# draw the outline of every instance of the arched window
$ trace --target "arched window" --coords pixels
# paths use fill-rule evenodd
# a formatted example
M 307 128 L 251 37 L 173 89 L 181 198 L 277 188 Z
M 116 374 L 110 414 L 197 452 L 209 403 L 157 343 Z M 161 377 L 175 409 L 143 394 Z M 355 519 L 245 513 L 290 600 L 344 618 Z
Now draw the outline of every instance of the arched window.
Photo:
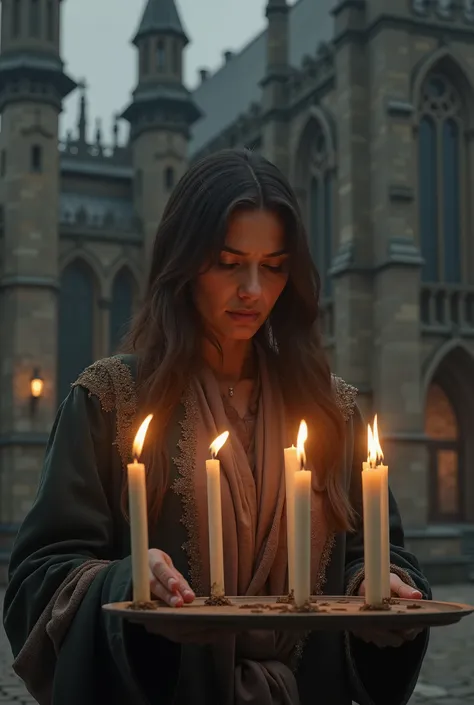
M 179 76 L 181 72 L 181 48 L 180 41 L 177 39 L 173 41 L 172 48 L 172 73 Z
M 332 292 L 331 279 L 329 275 L 332 258 L 333 203 L 333 175 L 329 165 L 328 143 L 319 124 L 313 132 L 309 146 L 309 231 L 311 252 L 322 279 L 322 291 L 323 297 L 329 298 Z
M 31 161 L 30 168 L 32 172 L 37 173 L 41 173 L 43 169 L 43 153 L 41 145 L 33 145 L 31 148 Z
M 53 42 L 55 38 L 55 12 L 54 7 L 53 0 L 48 0 L 46 7 L 46 32 L 47 40 Z
M 156 45 L 155 58 L 155 67 L 157 72 L 163 72 L 165 68 L 166 62 L 166 55 L 165 44 L 163 40 L 159 40 Z
M 441 385 L 435 382 L 430 385 L 427 396 L 425 415 L 425 433 L 428 438 L 429 472 L 429 494 L 430 520 L 434 522 L 444 522 L 459 521 L 463 519 L 463 489 L 461 443 L 458 421 L 453 407 L 447 395 Z
M 150 45 L 148 40 L 146 40 L 141 42 L 139 53 L 140 67 L 140 71 L 142 76 L 146 76 L 149 72 L 150 68 Z
M 114 280 L 112 294 L 112 301 L 110 313 L 110 351 L 112 355 L 117 351 L 118 347 L 129 326 L 133 314 L 134 280 L 128 268 L 124 267 L 117 274 Z
M 87 264 L 80 260 L 76 260 L 70 264 L 63 270 L 60 281 L 58 329 L 58 402 L 60 403 L 69 393 L 70 387 L 82 370 L 93 362 L 94 354 L 94 323 L 95 301 L 95 285 L 93 272 Z
M 12 35 L 14 39 L 20 36 L 22 28 L 22 0 L 13 0 L 12 17 Z
M 444 282 L 457 284 L 462 282 L 462 248 L 463 212 L 462 185 L 466 180 L 466 122 L 463 101 L 457 88 L 446 74 L 433 72 L 427 77 L 422 87 L 420 110 L 419 139 L 419 193 L 420 243 L 424 264 L 421 277 L 427 282 Z
M 30 0 L 29 5 L 29 36 L 37 39 L 40 35 L 40 0 Z

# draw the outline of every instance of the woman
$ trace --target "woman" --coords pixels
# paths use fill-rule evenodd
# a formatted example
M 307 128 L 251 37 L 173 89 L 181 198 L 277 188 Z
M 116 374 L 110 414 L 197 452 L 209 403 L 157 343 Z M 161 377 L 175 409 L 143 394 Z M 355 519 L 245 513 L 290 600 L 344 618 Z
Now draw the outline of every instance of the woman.
M 15 657 L 15 668 L 41 705 L 172 705 L 313 705 L 349 705 L 352 701 L 388 705 L 406 703 L 414 687 L 427 643 L 427 632 L 366 634 L 315 633 L 300 635 L 255 632 L 234 635 L 164 630 L 154 633 L 104 614 L 101 604 L 131 599 L 130 550 L 125 469 L 137 427 L 149 411 L 155 415 L 148 433 L 147 478 L 150 525 L 150 581 L 153 594 L 176 607 L 210 591 L 206 506 L 205 464 L 209 443 L 226 428 L 232 436 L 221 452 L 226 594 L 284 594 L 288 591 L 283 448 L 295 441 L 299 420 L 305 418 L 309 428 L 307 458 L 313 472 L 312 582 L 314 591 L 335 594 L 363 593 L 363 531 L 361 523 L 361 464 L 366 454 L 366 432 L 355 404 L 356 390 L 331 376 L 318 335 L 319 279 L 311 259 L 295 195 L 281 173 L 261 156 L 245 151 L 223 151 L 193 165 L 170 197 L 157 234 L 145 299 L 128 338 L 126 354 L 97 362 L 80 376 L 59 411 L 50 439 L 37 500 L 20 530 L 11 558 L 10 581 L 5 600 L 5 626 Z M 403 534 L 396 503 L 391 499 L 392 591 L 404 597 L 429 597 L 429 588 L 414 558 L 403 547 Z

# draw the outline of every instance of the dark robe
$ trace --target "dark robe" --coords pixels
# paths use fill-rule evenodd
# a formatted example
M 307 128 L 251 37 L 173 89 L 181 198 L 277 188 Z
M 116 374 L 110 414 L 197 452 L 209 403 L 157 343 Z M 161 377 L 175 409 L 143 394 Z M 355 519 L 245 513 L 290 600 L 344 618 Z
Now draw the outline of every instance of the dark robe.
M 97 363 L 83 373 L 60 408 L 50 437 L 37 497 L 17 536 L 10 562 L 10 580 L 4 601 L 4 625 L 16 660 L 14 666 L 34 695 L 38 680 L 49 679 L 52 694 L 42 700 L 59 705 L 220 705 L 208 647 L 179 645 L 102 611 L 101 605 L 131 599 L 130 531 L 121 511 L 122 478 L 136 426 L 135 358 L 119 356 Z M 427 631 L 398 648 L 378 648 L 347 633 L 312 632 L 301 647 L 296 674 L 302 705 L 350 705 L 353 699 L 361 705 L 406 705 L 415 686 L 428 641 Z M 192 583 L 185 545 L 189 539 L 187 522 L 182 520 L 186 496 L 178 474 L 186 450 L 186 407 L 179 406 L 169 437 L 170 480 L 158 523 L 150 528 L 150 547 L 157 547 L 169 554 L 178 570 Z M 324 558 L 325 576 L 323 595 L 355 594 L 363 578 L 363 528 L 360 522 L 353 534 L 336 534 Z M 366 430 L 355 403 L 355 390 L 339 380 L 335 385 L 339 403 L 347 422 L 345 461 L 352 505 L 362 517 L 361 467 L 366 455 Z M 49 626 L 38 637 L 32 632 L 60 587 L 73 572 L 91 561 L 105 561 L 74 606 L 73 617 L 58 642 Z M 395 500 L 390 496 L 391 569 L 430 598 L 431 592 L 415 557 L 405 549 L 402 524 Z

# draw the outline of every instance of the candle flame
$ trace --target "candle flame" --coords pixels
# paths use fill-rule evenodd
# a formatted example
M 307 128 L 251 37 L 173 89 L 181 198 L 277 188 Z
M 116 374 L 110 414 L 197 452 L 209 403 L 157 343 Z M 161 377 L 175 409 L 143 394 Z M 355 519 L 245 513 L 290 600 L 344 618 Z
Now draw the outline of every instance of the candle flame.
M 133 455 L 135 460 L 138 460 L 142 452 L 145 438 L 149 425 L 154 415 L 148 415 L 141 425 L 135 437 L 133 445 Z
M 306 460 L 305 447 L 305 443 L 308 437 L 308 431 L 306 422 L 303 419 L 300 424 L 297 440 L 297 455 L 300 462 L 302 468 L 304 467 Z
M 381 448 L 379 438 L 378 431 L 377 414 L 374 419 L 374 432 L 369 423 L 368 428 L 368 461 L 371 467 L 375 467 L 382 462 L 384 457 L 383 452 Z
M 229 436 L 229 432 L 226 431 L 214 440 L 210 447 L 212 458 L 215 458 L 220 450 L 226 442 Z

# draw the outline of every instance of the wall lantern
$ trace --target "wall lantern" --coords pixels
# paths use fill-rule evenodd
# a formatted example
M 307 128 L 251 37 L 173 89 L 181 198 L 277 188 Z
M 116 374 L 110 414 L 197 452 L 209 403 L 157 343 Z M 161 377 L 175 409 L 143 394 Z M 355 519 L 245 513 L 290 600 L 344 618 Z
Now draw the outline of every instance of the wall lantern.
M 30 384 L 31 400 L 33 408 L 43 393 L 44 385 L 44 381 L 41 376 L 38 368 L 34 368 Z

